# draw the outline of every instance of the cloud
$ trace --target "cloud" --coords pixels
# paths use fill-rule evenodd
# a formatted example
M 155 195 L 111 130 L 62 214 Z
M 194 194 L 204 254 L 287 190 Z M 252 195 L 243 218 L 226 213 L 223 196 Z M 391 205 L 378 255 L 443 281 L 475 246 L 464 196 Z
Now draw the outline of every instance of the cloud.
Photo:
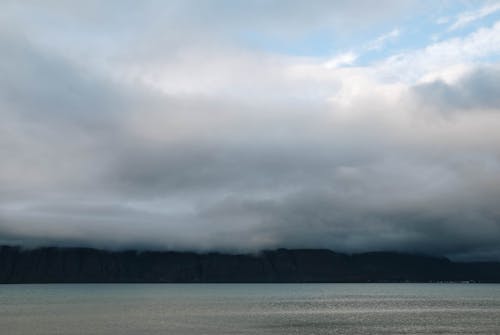
M 500 22 L 496 22 L 489 27 L 483 27 L 465 36 L 452 38 L 438 42 L 433 43 L 423 48 L 407 51 L 393 55 L 380 62 L 376 66 L 377 75 L 383 76 L 387 80 L 413 82 L 423 79 L 450 67 L 454 65 L 465 64 L 472 64 L 480 62 L 496 57 L 500 54 Z
M 472 110 L 479 111 L 496 111 L 500 110 L 500 97 L 495 93 L 500 84 L 500 70 L 496 67 L 490 66 L 488 67 L 476 68 L 471 72 L 460 77 L 458 81 L 452 83 L 448 83 L 442 80 L 438 80 L 418 85 L 413 88 L 416 95 L 423 105 L 430 106 L 440 112 L 445 114 L 460 111 L 468 111 Z
M 55 6 L 61 11 L 78 17 L 67 24 L 84 35 L 78 44 L 66 41 L 64 32 L 54 35 L 42 29 L 35 35 L 3 31 L 0 40 L 0 140 L 0 240 L 4 243 L 30 245 L 87 245 L 110 248 L 131 247 L 188 250 L 250 251 L 281 247 L 329 248 L 340 251 L 397 250 L 432 253 L 457 257 L 497 257 L 500 232 L 498 202 L 500 198 L 499 105 L 496 96 L 498 66 L 479 64 L 483 58 L 496 53 L 498 23 L 462 38 L 448 40 L 364 66 L 355 65 L 355 53 L 340 54 L 330 66 L 324 66 L 332 59 L 273 54 L 237 46 L 209 26 L 210 43 L 203 43 L 197 34 L 192 41 L 190 31 L 162 35 L 149 27 L 137 35 L 127 30 L 116 42 L 104 37 L 104 46 L 86 56 L 82 49 L 101 43 L 96 35 L 88 35 L 75 27 L 109 14 L 109 10 L 97 13 L 85 4 L 79 10 Z M 123 24 L 118 14 L 101 23 L 106 35 Z M 215 18 L 216 9 L 207 8 L 191 20 L 203 22 L 207 16 Z M 175 13 L 191 8 L 180 3 L 167 9 Z M 156 16 L 147 12 L 161 26 L 167 14 Z M 287 27 L 286 14 L 275 27 Z M 304 25 L 316 24 L 300 14 Z M 190 20 L 191 33 L 199 30 Z M 32 22 L 41 27 L 51 23 Z
M 325 63 L 325 67 L 328 68 L 337 68 L 341 66 L 349 65 L 353 65 L 356 60 L 359 57 L 353 52 L 345 52 L 347 53 L 342 53 L 330 59 Z
M 450 18 L 448 17 L 439 17 L 439 18 L 435 20 L 435 23 L 440 25 L 448 23 L 450 20 Z
M 207 2 L 173 0 L 166 3 L 162 1 L 150 0 L 139 3 L 131 1 L 119 1 L 113 0 L 104 5 L 99 1 L 90 0 L 83 3 L 51 1 L 49 5 L 43 5 L 36 1 L 7 1 L 2 16 L 10 27 L 22 28 L 25 32 L 55 47 L 65 45 L 83 52 L 90 46 L 95 47 L 89 55 L 98 55 L 111 51 L 130 54 L 147 54 L 148 49 L 155 48 L 156 52 L 151 57 L 160 57 L 166 54 L 159 52 L 158 47 L 167 46 L 171 49 L 189 45 L 211 45 L 223 42 L 239 42 L 243 33 L 251 31 L 268 36 L 286 39 L 295 39 L 299 36 L 306 36 L 324 29 L 333 35 L 345 34 L 349 35 L 363 27 L 375 25 L 414 7 L 419 2 L 412 0 L 399 1 L 393 0 L 383 0 L 376 4 L 362 0 L 342 1 L 313 0 L 306 3 L 295 0 L 253 1 L 249 3 L 237 3 L 227 0 L 219 1 L 215 3 Z M 137 43 L 135 51 L 128 49 L 129 43 Z M 74 40 L 75 35 L 79 37 L 78 42 Z
M 500 10 L 500 3 L 492 3 L 484 6 L 476 10 L 472 11 L 464 12 L 457 16 L 453 23 L 449 26 L 448 31 L 452 31 L 460 29 L 464 27 L 472 22 L 479 20 L 485 17 L 493 14 Z
M 371 41 L 366 47 L 367 50 L 378 50 L 382 48 L 385 44 L 398 38 L 401 34 L 401 30 L 396 28 L 387 33 L 384 34 Z

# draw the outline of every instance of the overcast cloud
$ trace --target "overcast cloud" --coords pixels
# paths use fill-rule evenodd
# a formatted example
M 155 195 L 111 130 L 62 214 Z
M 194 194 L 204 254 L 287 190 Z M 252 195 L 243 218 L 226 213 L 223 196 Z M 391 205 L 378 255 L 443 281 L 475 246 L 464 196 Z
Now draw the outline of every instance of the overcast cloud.
M 428 17 L 431 22 L 446 9 L 446 2 L 382 1 L 333 2 L 329 1 L 258 1 L 244 4 L 227 1 L 90 2 L 78 3 L 60 1 L 36 2 L 2 1 L 0 23 L 0 243 L 32 245 L 85 245 L 110 248 L 148 248 L 181 250 L 246 252 L 274 248 L 328 248 L 339 251 L 398 250 L 472 259 L 500 259 L 500 26 L 491 13 L 473 18 L 491 20 L 455 36 L 436 23 L 442 37 L 409 45 L 415 17 Z M 464 10 L 464 14 L 496 6 L 492 1 Z M 324 52 L 325 41 L 331 41 L 330 51 Z

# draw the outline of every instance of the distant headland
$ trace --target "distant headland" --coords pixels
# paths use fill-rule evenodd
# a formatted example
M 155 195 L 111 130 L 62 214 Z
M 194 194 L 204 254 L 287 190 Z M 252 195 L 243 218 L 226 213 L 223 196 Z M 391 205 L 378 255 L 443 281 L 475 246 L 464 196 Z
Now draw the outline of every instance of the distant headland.
M 370 282 L 472 282 L 487 283 L 500 282 L 500 262 L 453 262 L 446 258 L 390 252 L 373 252 L 353 254 L 346 254 L 320 249 L 280 249 L 261 252 L 257 254 L 234 254 L 157 251 L 110 251 L 87 248 L 66 248 L 50 247 L 30 249 L 3 245 L 0 249 L 0 283 L 317 283 L 340 282 L 365 283 Z

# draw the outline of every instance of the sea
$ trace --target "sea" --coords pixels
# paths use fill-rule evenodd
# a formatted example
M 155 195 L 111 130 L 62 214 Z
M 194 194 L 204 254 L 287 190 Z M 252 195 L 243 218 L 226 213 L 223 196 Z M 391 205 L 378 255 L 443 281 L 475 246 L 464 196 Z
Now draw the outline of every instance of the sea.
M 51 334 L 91 334 L 114 335 L 168 334 L 172 335 L 273 334 L 337 334 L 500 334 L 500 284 L 441 284 L 58 284 L 36 285 L 0 285 L 0 335 Z

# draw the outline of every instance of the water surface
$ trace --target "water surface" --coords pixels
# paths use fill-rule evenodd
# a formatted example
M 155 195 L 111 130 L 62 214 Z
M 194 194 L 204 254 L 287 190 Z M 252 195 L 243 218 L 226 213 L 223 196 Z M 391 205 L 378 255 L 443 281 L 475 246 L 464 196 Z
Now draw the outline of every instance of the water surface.
M 187 334 L 191 335 L 204 334 L 378 334 L 500 334 L 500 285 L 494 284 L 147 284 L 63 284 L 46 285 L 0 285 L 0 332 L 7 335 L 44 334 L 110 334 Z

